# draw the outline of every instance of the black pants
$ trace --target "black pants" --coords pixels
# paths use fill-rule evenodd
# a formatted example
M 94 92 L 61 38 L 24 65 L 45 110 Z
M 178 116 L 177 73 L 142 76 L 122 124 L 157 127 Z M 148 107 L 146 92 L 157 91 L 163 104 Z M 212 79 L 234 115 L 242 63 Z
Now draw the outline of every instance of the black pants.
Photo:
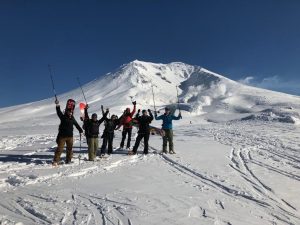
M 122 148 L 124 147 L 124 143 L 126 138 L 126 136 L 128 133 L 127 146 L 125 147 L 130 148 L 131 137 L 132 133 L 132 128 L 124 128 L 122 132 L 122 140 L 120 144 L 121 149 Z
M 148 143 L 150 135 L 150 133 L 139 133 L 136 139 L 135 144 L 133 150 L 134 153 L 136 153 L 139 146 L 141 140 L 144 138 L 144 154 L 148 154 Z
M 106 146 L 108 145 L 108 149 L 107 153 L 110 154 L 112 153 L 113 147 L 113 143 L 114 133 L 104 133 L 103 136 L 103 142 L 101 148 L 101 154 L 105 154 L 106 150 Z

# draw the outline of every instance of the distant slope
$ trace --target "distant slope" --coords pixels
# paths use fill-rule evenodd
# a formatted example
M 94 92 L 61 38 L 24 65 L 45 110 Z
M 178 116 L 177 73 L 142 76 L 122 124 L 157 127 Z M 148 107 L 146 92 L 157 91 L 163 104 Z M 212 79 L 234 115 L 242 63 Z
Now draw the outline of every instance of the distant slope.
M 172 104 L 176 106 L 177 101 L 176 92 L 176 86 L 179 87 L 180 102 L 181 108 L 186 116 L 197 116 L 201 115 L 208 120 L 213 121 L 224 121 L 232 119 L 259 119 L 276 120 L 280 117 L 279 121 L 283 122 L 285 117 L 289 118 L 284 122 L 297 122 L 299 118 L 299 110 L 300 108 L 299 97 L 252 87 L 244 85 L 212 72 L 198 66 L 193 66 L 178 62 L 167 64 L 159 64 L 140 61 L 136 60 L 128 64 L 122 66 L 114 72 L 109 73 L 94 80 L 83 86 L 90 108 L 90 112 L 100 112 L 100 105 L 111 108 L 114 113 L 120 114 L 124 108 L 131 105 L 131 99 L 136 100 L 139 108 L 153 108 L 152 91 L 152 85 L 154 90 L 156 105 L 160 108 Z M 52 125 L 57 124 L 57 120 L 54 107 L 54 99 L 50 98 L 42 101 L 0 109 L 0 127 L 4 127 L 16 126 L 15 122 L 29 125 L 35 124 Z M 76 89 L 58 96 L 63 108 L 65 103 L 68 98 L 72 98 L 79 102 L 84 101 L 80 89 Z M 76 110 L 76 117 L 80 113 Z

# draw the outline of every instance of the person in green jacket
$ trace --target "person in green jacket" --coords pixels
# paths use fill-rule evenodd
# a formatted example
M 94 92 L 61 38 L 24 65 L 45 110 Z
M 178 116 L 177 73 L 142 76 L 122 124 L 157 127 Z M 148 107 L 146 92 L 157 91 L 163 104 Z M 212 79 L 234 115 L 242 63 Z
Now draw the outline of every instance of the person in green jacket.
M 164 130 L 165 134 L 165 135 L 163 138 L 163 153 L 167 153 L 167 144 L 169 141 L 169 153 L 171 154 L 175 154 L 173 140 L 173 128 L 172 121 L 182 119 L 181 113 L 179 111 L 179 115 L 177 117 L 173 115 L 170 112 L 170 110 L 167 106 L 165 109 L 165 113 L 162 115 L 161 116 L 157 116 L 157 114 L 155 111 L 155 119 L 158 120 L 163 120 L 162 129 Z

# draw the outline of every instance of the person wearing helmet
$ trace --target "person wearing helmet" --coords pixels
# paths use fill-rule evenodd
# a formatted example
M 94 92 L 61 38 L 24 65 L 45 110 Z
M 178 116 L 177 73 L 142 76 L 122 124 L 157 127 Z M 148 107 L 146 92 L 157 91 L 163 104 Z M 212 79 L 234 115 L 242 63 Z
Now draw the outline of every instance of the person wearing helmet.
M 139 115 L 140 111 L 139 109 L 138 112 L 135 118 L 139 125 L 138 131 L 138 135 L 136 139 L 134 147 L 132 153 L 130 150 L 128 153 L 129 155 L 136 154 L 141 140 L 144 139 L 144 152 L 143 152 L 145 155 L 148 154 L 148 143 L 150 135 L 150 132 L 149 125 L 152 121 L 153 120 L 153 116 L 150 109 L 148 109 L 149 115 L 147 114 L 147 110 L 142 110 L 142 114 L 141 116 Z
M 72 110 L 68 109 L 66 110 L 64 114 L 62 112 L 60 108 L 59 101 L 57 100 L 55 101 L 56 107 L 56 111 L 58 116 L 60 120 L 59 131 L 57 137 L 57 148 L 55 152 L 54 157 L 52 164 L 55 166 L 57 166 L 60 160 L 60 157 L 63 151 L 65 145 L 66 143 L 66 163 L 71 163 L 73 152 L 72 147 L 73 149 L 73 126 L 75 126 L 81 134 L 83 131 L 73 116 L 73 114 Z
M 130 148 L 131 139 L 132 131 L 132 118 L 136 111 L 136 101 L 133 102 L 134 107 L 131 113 L 130 108 L 128 108 L 126 109 L 121 117 L 120 124 L 118 128 L 122 126 L 123 124 L 122 139 L 120 144 L 120 148 L 124 148 L 124 145 L 127 134 L 128 134 L 128 136 L 126 148 L 129 150 Z
M 88 110 L 88 104 L 85 109 L 85 118 L 87 118 L 86 127 L 87 131 L 88 143 L 88 160 L 90 161 L 94 161 L 97 155 L 98 146 L 99 140 L 98 141 L 99 132 L 99 128 L 102 122 L 106 119 L 107 115 L 109 112 L 108 108 L 99 121 L 98 119 L 98 115 L 95 113 L 92 114 L 92 118 L 90 120 L 88 113 L 87 108 Z M 101 104 L 101 108 L 103 111 L 103 107 Z
M 114 131 L 119 123 L 119 120 L 117 116 L 116 115 L 112 115 L 110 119 L 106 118 L 104 124 L 105 124 L 105 128 L 102 136 L 103 140 L 103 143 L 101 149 L 101 156 L 99 157 L 104 157 L 106 150 L 107 145 L 108 147 L 107 153 L 108 155 L 112 154 L 113 146 Z
M 163 138 L 163 153 L 167 153 L 167 144 L 169 141 L 169 153 L 171 154 L 175 154 L 173 140 L 173 128 L 172 121 L 182 119 L 182 117 L 180 111 L 177 117 L 173 115 L 170 113 L 170 109 L 167 107 L 165 108 L 165 112 L 163 115 L 159 116 L 158 117 L 156 111 L 155 114 L 155 119 L 158 120 L 163 120 L 162 129 L 164 130 L 165 134 L 165 135 Z

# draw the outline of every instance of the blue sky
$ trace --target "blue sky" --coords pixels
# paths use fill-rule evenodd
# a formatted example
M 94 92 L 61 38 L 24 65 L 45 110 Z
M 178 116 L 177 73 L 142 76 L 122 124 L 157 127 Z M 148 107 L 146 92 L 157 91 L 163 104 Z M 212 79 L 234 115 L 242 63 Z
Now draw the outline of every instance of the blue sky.
M 300 1 L 296 0 L 211 0 L 207 1 L 197 0 L 119 0 L 83 0 L 1 0 L 0 5 L 0 107 L 29 102 L 51 97 L 52 93 L 47 64 L 52 64 L 55 68 L 56 91 L 62 93 L 77 87 L 76 76 L 80 77 L 82 84 L 92 80 L 98 76 L 114 70 L 121 65 L 136 59 L 144 61 L 167 63 L 174 61 L 180 61 L 190 64 L 199 65 L 235 80 L 240 80 L 249 84 L 300 95 L 299 75 L 300 71 L 299 57 L 300 53 Z

